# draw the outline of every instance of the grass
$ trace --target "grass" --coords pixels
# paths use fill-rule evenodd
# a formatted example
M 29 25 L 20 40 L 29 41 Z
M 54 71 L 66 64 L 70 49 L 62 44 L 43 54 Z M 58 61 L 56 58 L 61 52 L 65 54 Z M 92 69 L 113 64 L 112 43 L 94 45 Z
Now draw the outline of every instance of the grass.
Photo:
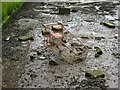
M 22 3 L 21 3 L 23 1 L 21 0 L 16 0 L 17 2 L 6 2 L 2 2 L 2 19 L 3 23 L 8 19 L 13 12 L 19 8 L 20 8 L 20 7 Z M 21 2 L 19 2 L 17 1 L 21 1 Z M 15 0 L 14 0 L 14 1 L 15 1 Z
M 2 3 L 0 1 L 0 28 L 1 30 L 2 20 Z

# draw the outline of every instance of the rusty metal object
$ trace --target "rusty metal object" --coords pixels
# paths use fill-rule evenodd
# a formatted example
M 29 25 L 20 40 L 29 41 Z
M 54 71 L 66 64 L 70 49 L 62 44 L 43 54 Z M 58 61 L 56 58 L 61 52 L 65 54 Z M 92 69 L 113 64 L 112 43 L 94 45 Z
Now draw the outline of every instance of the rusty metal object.
M 53 25 L 52 27 L 52 31 L 55 32 L 63 32 L 63 25 L 61 24 L 57 24 L 59 25 Z
M 65 59 L 68 63 L 72 64 L 72 63 L 80 61 L 86 59 L 88 52 L 88 48 L 84 45 L 83 45 L 81 41 L 76 38 L 73 34 L 68 31 L 64 29 L 64 27 L 62 23 L 59 23 L 55 24 L 44 24 L 45 26 L 43 27 L 49 27 L 47 28 L 50 33 L 49 38 L 48 36 L 50 45 L 47 45 L 47 49 L 48 48 L 55 53 L 64 58 L 64 61 Z

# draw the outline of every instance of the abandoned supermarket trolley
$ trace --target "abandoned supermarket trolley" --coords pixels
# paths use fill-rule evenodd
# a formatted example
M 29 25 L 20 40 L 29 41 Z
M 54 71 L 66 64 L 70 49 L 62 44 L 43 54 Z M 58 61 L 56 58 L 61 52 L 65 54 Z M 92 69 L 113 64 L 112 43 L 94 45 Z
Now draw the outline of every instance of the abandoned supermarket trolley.
M 62 23 L 58 22 L 58 23 L 43 24 L 44 28 L 42 31 L 42 36 L 43 34 L 44 38 L 47 38 L 45 45 L 48 48 L 53 52 L 57 54 L 63 58 L 69 63 L 72 63 L 77 62 L 83 60 L 85 60 L 87 56 L 88 52 L 88 48 L 84 45 L 83 46 L 82 42 L 78 39 L 71 33 L 67 30 L 64 29 L 64 25 Z

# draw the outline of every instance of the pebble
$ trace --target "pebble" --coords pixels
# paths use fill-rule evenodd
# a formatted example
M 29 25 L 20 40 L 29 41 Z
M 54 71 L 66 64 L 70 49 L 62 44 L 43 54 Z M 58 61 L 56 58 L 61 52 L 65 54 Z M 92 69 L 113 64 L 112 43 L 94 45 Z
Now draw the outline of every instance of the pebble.
M 95 37 L 96 40 L 106 39 L 104 37 Z
M 117 58 L 119 59 L 120 58 L 120 54 L 118 53 L 112 53 L 112 55 L 113 55 Z
M 40 57 L 40 59 L 45 60 L 46 57 Z
M 57 78 L 63 78 L 63 76 L 57 75 L 54 76 Z
M 30 60 L 33 62 L 35 58 L 35 56 L 30 56 Z
M 32 80 L 38 76 L 35 74 L 31 74 L 30 76 Z
M 118 34 L 115 34 L 114 38 L 117 39 L 118 38 Z
M 9 36 L 4 40 L 9 41 L 11 37 L 11 36 Z

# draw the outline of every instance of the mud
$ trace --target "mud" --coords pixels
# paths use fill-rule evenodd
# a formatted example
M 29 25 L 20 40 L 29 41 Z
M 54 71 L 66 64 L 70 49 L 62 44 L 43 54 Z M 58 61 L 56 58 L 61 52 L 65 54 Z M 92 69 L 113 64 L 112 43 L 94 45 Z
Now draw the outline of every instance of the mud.
M 119 57 L 118 50 L 118 27 L 114 28 L 116 29 L 111 29 L 104 26 L 100 25 L 100 22 L 108 21 L 108 19 L 112 19 L 112 21 L 116 22 L 117 14 L 116 15 L 117 10 L 116 6 L 117 7 L 120 3 L 106 2 L 100 2 L 84 4 L 78 2 L 73 4 L 73 3 L 69 4 L 68 2 L 63 4 L 63 3 L 36 3 L 29 2 L 25 3 L 21 10 L 14 14 L 13 17 L 10 22 L 6 28 L 2 30 L 2 37 L 3 41 L 2 46 L 2 50 L 3 56 L 2 54 L 3 74 L 2 76 L 3 80 L 3 87 L 36 87 L 65 88 L 81 88 L 81 87 L 85 89 L 88 87 L 89 88 L 98 88 L 101 90 L 103 86 L 101 86 L 99 82 L 102 82 L 101 80 L 99 81 L 99 79 L 95 81 L 93 80 L 98 85 L 88 85 L 87 83 L 91 81 L 92 83 L 92 81 L 86 78 L 85 77 L 85 71 L 88 70 L 95 68 L 98 68 L 105 72 L 105 79 L 104 86 L 110 88 L 117 88 L 118 86 L 118 60 L 113 53 L 116 53 Z M 44 48 L 44 43 L 42 35 L 41 36 L 42 23 L 47 23 L 56 22 L 61 20 L 64 24 L 65 28 L 75 35 L 78 39 L 82 41 L 82 43 L 88 47 L 89 47 L 89 52 L 86 59 L 80 62 L 72 64 L 69 64 L 62 59 L 57 59 L 60 57 L 59 56 L 49 50 Z M 73 8 L 71 7 L 77 8 L 78 12 L 73 12 L 72 11 L 70 15 L 58 15 L 57 12 L 58 12 L 57 7 L 61 6 L 62 5 L 66 5 L 64 6 Z M 34 37 L 34 41 L 20 42 L 18 40 L 18 36 L 22 36 L 24 35 L 33 35 Z M 63 61 L 64 63 L 54 66 L 49 65 L 49 61 L 48 58 L 51 57 L 55 57 L 55 59 Z M 95 51 L 94 47 L 96 47 L 96 46 L 101 48 L 103 52 L 103 53 L 100 57 L 96 58 L 94 57 L 95 53 Z M 11 39 L 9 41 L 5 41 L 6 36 L 11 36 Z M 85 39 L 86 38 L 81 38 L 82 34 L 84 37 L 84 35 L 89 37 L 91 38 Z M 100 39 L 96 39 L 96 37 L 103 37 Z M 45 57 L 44 59 L 40 57 Z M 29 57 L 33 56 L 33 58 Z M 108 15 L 110 16 L 105 16 Z

